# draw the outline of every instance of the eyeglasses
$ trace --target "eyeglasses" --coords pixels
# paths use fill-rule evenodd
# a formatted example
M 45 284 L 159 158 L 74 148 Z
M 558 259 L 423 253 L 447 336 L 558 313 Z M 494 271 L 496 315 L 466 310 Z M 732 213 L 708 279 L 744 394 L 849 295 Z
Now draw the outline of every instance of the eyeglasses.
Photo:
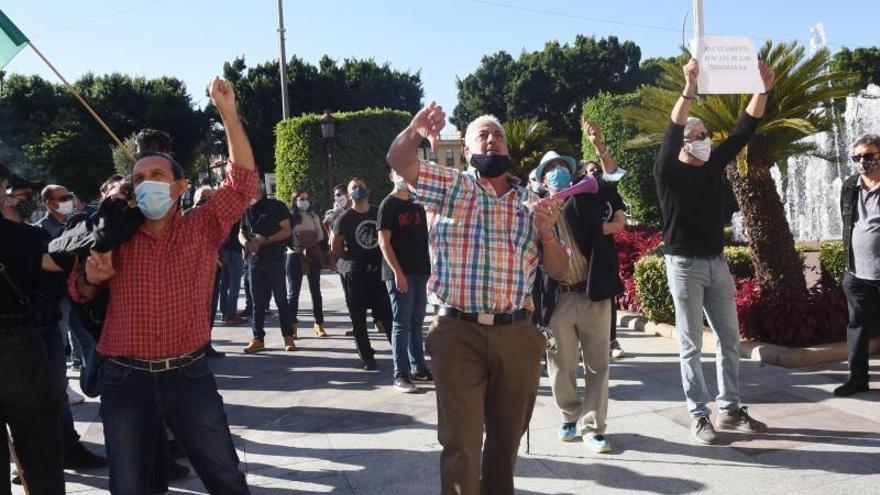
M 852 162 L 858 163 L 863 160 L 867 162 L 871 162 L 876 161 L 880 158 L 880 153 L 862 153 L 864 154 L 851 155 Z
M 74 196 L 71 194 L 66 194 L 54 199 L 57 202 L 64 202 L 73 200 Z

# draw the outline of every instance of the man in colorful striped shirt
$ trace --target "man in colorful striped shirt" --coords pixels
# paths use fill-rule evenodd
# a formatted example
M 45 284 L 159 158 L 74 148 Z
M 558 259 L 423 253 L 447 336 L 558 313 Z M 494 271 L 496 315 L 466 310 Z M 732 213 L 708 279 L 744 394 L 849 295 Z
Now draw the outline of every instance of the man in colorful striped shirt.
M 425 346 L 432 357 L 438 404 L 438 437 L 443 449 L 441 460 L 441 494 L 513 494 L 513 471 L 519 442 L 528 425 L 535 401 L 545 340 L 532 323 L 530 315 L 534 308 L 530 292 L 540 260 L 552 277 L 561 276 L 568 263 L 568 251 L 555 236 L 553 226 L 559 217 L 559 202 L 539 198 L 506 172 L 511 166 L 504 129 L 494 116 L 481 116 L 467 127 L 464 153 L 476 173 L 468 173 L 417 159 L 416 153 L 423 137 L 435 143 L 446 117 L 441 107 L 432 102 L 420 111 L 393 143 L 386 158 L 393 169 L 407 181 L 416 199 L 430 214 L 432 271 L 427 287 L 440 302 L 437 316 L 429 332 Z M 481 446 L 484 430 L 486 437 L 481 459 Z

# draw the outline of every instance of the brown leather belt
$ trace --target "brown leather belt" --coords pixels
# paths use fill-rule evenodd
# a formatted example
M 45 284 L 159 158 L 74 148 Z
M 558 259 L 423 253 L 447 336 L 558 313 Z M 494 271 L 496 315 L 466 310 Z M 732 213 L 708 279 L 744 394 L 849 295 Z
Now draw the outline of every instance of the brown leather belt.
M 559 284 L 557 287 L 557 292 L 561 293 L 578 292 L 586 292 L 587 286 L 587 282 L 579 282 L 571 285 L 567 284 Z

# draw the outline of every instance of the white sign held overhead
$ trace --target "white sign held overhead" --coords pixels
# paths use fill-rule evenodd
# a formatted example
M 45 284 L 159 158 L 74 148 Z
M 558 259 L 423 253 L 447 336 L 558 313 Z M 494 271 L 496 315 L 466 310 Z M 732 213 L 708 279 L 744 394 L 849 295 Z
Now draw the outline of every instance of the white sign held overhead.
M 746 37 L 716 36 L 705 36 L 692 41 L 691 46 L 695 48 L 695 57 L 699 63 L 698 92 L 702 94 L 746 94 L 759 93 L 765 90 L 760 74 L 757 55 L 751 40 Z

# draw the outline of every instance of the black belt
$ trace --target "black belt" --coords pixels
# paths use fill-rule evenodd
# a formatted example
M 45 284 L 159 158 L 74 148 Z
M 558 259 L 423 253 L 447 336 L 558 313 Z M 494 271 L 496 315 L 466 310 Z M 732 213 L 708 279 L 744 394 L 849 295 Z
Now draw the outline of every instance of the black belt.
M 467 321 L 489 326 L 506 325 L 529 318 L 529 311 L 524 308 L 519 309 L 509 313 L 492 314 L 488 313 L 466 313 L 452 307 L 442 306 L 438 309 L 438 315 L 456 318 Z
M 205 349 L 199 349 L 188 354 L 179 357 L 162 360 L 142 360 L 124 356 L 117 356 L 109 358 L 109 360 L 119 365 L 139 370 L 151 372 L 162 372 L 185 367 L 204 357 L 205 353 Z
M 562 293 L 578 292 L 579 293 L 585 292 L 587 287 L 587 282 L 579 282 L 571 285 L 567 284 L 559 284 L 557 287 L 557 292 Z

